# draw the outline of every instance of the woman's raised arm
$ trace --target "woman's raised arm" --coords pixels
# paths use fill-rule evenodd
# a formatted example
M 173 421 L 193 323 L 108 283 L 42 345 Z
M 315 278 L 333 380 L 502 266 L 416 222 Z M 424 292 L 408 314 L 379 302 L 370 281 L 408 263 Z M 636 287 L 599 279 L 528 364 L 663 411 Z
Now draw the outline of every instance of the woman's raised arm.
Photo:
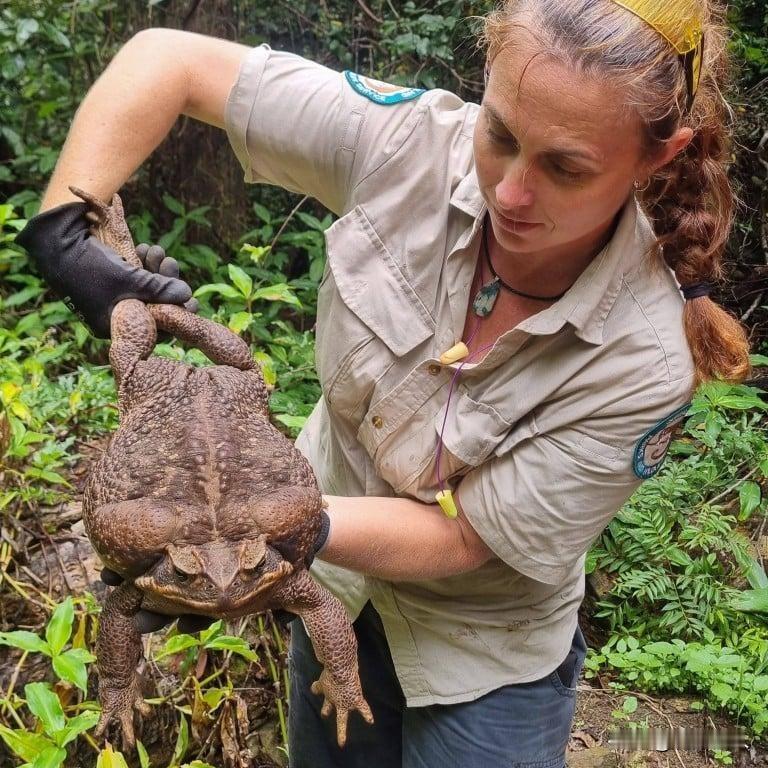
M 179 115 L 185 114 L 218 127 L 224 127 L 224 110 L 228 94 L 237 76 L 241 64 L 250 49 L 237 43 L 178 30 L 151 28 L 138 33 L 123 46 L 89 91 L 78 109 L 41 205 L 41 211 L 78 199 L 68 189 L 69 185 L 78 186 L 108 201 L 168 134 Z

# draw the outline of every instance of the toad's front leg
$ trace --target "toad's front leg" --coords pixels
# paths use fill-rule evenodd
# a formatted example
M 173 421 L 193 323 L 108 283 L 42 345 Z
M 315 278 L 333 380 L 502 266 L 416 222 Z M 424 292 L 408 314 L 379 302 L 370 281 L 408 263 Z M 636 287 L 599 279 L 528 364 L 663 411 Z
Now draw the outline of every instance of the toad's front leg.
M 146 716 L 150 710 L 141 697 L 137 667 L 142 657 L 142 647 L 141 636 L 134 624 L 134 616 L 141 607 L 142 593 L 131 584 L 125 583 L 113 590 L 106 600 L 101 613 L 96 649 L 99 678 L 99 695 L 102 711 L 94 736 L 100 737 L 112 721 L 118 722 L 121 730 L 123 750 L 131 749 L 135 744 L 133 721 L 134 707 Z
M 324 695 L 322 715 L 327 716 L 336 708 L 337 738 L 339 746 L 343 747 L 346 741 L 346 731 L 348 716 L 351 711 L 357 710 L 369 724 L 373 722 L 373 715 L 361 689 L 358 666 L 356 638 L 345 609 L 339 600 L 313 580 L 305 569 L 286 581 L 272 596 L 279 606 L 299 615 L 304 621 L 316 655 L 324 668 L 319 679 L 312 684 L 312 693 Z

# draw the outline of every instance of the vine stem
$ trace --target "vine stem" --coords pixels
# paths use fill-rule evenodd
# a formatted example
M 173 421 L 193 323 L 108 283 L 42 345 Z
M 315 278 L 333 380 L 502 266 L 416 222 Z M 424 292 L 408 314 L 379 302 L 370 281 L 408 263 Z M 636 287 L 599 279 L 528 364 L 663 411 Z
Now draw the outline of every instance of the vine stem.
M 735 490 L 739 486 L 758 471 L 759 467 L 754 467 L 749 472 L 719 494 L 707 502 L 707 503 L 711 505 L 723 498 Z
M 296 205 L 291 211 L 282 224 L 272 241 L 269 247 L 270 253 L 274 253 L 274 247 L 280 237 L 288 224 L 293 217 L 310 196 L 305 195 Z

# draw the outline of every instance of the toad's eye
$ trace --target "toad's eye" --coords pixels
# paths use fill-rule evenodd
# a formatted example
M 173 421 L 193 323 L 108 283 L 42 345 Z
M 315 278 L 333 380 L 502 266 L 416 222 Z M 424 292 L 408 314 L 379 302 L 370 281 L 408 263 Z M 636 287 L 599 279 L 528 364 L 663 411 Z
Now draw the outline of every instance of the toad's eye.
M 189 574 L 186 573 L 177 568 L 174 568 L 174 574 L 177 580 L 183 583 L 187 582 L 189 579 Z

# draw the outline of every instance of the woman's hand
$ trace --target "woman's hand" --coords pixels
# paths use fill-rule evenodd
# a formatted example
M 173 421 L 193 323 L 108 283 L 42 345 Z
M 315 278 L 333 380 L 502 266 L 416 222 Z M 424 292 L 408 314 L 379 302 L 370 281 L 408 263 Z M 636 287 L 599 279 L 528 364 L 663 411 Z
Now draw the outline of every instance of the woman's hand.
M 67 203 L 32 217 L 15 240 L 30 253 L 47 283 L 51 286 L 91 329 L 97 337 L 110 338 L 110 312 L 121 299 L 135 298 L 148 303 L 184 304 L 192 299 L 192 291 L 189 285 L 178 278 L 178 267 L 172 259 L 161 259 L 157 265 L 158 270 L 163 266 L 170 275 L 130 265 L 111 249 L 90 233 L 90 225 L 84 214 L 89 210 L 86 203 Z

